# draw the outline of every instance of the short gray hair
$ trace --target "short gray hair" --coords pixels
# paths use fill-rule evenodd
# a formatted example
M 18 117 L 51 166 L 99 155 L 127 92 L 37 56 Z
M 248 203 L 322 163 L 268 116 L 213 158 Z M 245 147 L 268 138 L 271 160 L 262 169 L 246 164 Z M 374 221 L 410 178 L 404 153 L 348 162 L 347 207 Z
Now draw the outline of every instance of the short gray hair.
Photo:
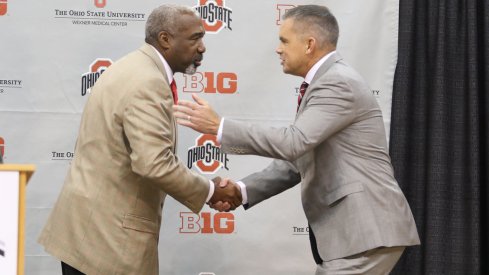
M 310 31 L 316 35 L 319 42 L 320 46 L 325 46 L 326 43 L 330 44 L 336 47 L 339 35 L 339 27 L 336 19 L 327 7 L 316 5 L 301 5 L 287 11 L 284 15 L 282 19 L 293 19 L 294 23 L 294 28 L 302 28 L 300 29 L 295 29 L 300 33 L 306 31 Z M 295 26 L 297 22 L 299 26 Z
M 153 44 L 158 40 L 158 35 L 161 31 L 165 31 L 171 34 L 174 34 L 178 32 L 179 23 L 178 20 L 179 15 L 184 14 L 192 14 L 196 16 L 199 16 L 198 12 L 190 7 L 170 4 L 166 4 L 160 6 L 152 11 L 147 20 L 145 28 L 145 39 L 146 43 Z

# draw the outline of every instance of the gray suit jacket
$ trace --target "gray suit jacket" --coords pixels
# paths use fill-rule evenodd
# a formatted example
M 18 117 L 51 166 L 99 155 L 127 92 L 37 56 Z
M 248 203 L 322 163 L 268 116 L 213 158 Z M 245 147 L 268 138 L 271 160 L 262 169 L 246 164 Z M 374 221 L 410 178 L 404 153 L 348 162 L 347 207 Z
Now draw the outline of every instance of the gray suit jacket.
M 307 90 L 293 124 L 287 127 L 270 128 L 226 119 L 223 126 L 222 149 L 226 152 L 234 154 L 253 154 L 276 159 L 264 170 L 242 179 L 247 188 L 249 207 L 286 190 L 301 182 L 302 203 L 307 219 L 315 234 L 320 256 L 325 261 L 344 257 L 378 247 L 404 246 L 415 245 L 420 243 L 414 220 L 408 204 L 394 177 L 387 146 L 385 130 L 381 111 L 366 82 L 353 69 L 343 62 L 339 54 L 333 54 L 319 69 Z
M 167 193 L 196 213 L 203 207 L 209 191 L 209 180 L 187 169 L 175 154 L 177 134 L 175 121 L 172 110 L 173 100 L 164 67 L 157 54 L 149 45 L 145 44 L 139 49 L 122 58 L 109 67 L 98 80 L 93 88 L 83 113 L 74 157 L 62 190 L 39 240 L 49 253 L 86 274 L 138 274 L 158 275 L 158 244 L 163 204 Z

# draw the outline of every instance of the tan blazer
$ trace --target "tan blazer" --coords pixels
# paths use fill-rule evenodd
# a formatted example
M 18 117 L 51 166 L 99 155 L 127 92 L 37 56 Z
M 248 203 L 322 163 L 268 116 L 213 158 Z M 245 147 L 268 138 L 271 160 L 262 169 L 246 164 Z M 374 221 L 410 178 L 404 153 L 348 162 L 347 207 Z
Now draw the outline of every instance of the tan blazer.
M 288 127 L 267 128 L 226 119 L 223 126 L 222 148 L 225 152 L 237 154 L 252 154 L 279 159 L 274 161 L 264 171 L 250 175 L 243 180 L 247 188 L 249 207 L 290 188 L 301 182 L 302 203 L 308 221 L 315 235 L 320 256 L 325 261 L 344 257 L 382 246 L 404 246 L 415 245 L 420 243 L 412 213 L 406 200 L 395 179 L 388 152 L 386 137 L 381 111 L 371 91 L 364 80 L 350 67 L 343 62 L 338 54 L 333 54 L 319 69 L 307 90 L 293 124 Z
M 86 274 L 122 274 L 153 275 L 158 274 L 158 242 L 163 204 L 167 193 L 196 213 L 200 211 L 204 204 L 209 191 L 209 180 L 188 170 L 175 154 L 176 140 L 176 125 L 172 110 L 173 100 L 164 67 L 156 53 L 149 45 L 145 44 L 139 49 L 118 60 L 103 73 L 93 88 L 82 116 L 74 157 L 62 190 L 45 227 L 38 240 L 49 253 Z

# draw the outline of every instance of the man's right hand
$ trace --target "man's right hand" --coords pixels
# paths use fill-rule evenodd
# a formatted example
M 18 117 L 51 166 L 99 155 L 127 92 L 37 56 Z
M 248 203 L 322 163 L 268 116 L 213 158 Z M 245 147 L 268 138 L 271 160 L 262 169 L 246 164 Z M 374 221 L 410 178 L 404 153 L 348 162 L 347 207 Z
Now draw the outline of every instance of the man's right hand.
M 208 134 L 217 135 L 219 127 L 221 122 L 221 118 L 213 109 L 209 104 L 209 103 L 195 94 L 192 94 L 192 97 L 195 102 L 184 100 L 179 100 L 178 105 L 173 105 L 174 115 L 177 119 L 177 123 L 183 126 L 189 127 L 196 131 L 201 133 Z
M 231 180 L 226 178 L 222 180 L 218 177 L 212 180 L 215 185 L 214 193 L 208 203 L 210 207 L 221 212 L 224 211 L 234 210 L 235 209 L 242 204 L 242 200 L 241 189 L 236 183 Z

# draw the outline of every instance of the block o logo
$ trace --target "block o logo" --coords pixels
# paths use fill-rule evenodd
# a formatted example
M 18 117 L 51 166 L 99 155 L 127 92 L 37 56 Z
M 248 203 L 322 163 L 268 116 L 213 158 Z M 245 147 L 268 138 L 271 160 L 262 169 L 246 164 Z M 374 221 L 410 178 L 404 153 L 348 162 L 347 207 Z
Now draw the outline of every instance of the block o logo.
M 198 11 L 202 19 L 203 26 L 207 33 L 215 34 L 221 31 L 224 27 L 232 30 L 230 25 L 232 21 L 231 17 L 232 13 L 232 9 L 225 7 L 224 0 L 198 0 L 198 6 L 192 7 Z
M 205 174 L 214 174 L 222 167 L 229 171 L 228 164 L 229 160 L 226 154 L 221 152 L 220 147 L 218 144 L 217 137 L 214 135 L 207 134 L 203 134 L 196 138 L 196 145 L 188 149 L 188 154 L 187 166 L 190 170 L 195 163 L 200 173 Z
M 6 14 L 7 12 L 7 0 L 0 0 L 0 16 L 2 16 Z
M 88 93 L 90 93 L 90 91 L 93 86 L 102 73 L 113 63 L 110 59 L 99 58 L 94 61 L 89 67 L 90 71 L 82 75 L 81 84 L 81 95 L 84 96 Z
M 94 0 L 94 3 L 97 8 L 104 8 L 106 5 L 107 0 Z

